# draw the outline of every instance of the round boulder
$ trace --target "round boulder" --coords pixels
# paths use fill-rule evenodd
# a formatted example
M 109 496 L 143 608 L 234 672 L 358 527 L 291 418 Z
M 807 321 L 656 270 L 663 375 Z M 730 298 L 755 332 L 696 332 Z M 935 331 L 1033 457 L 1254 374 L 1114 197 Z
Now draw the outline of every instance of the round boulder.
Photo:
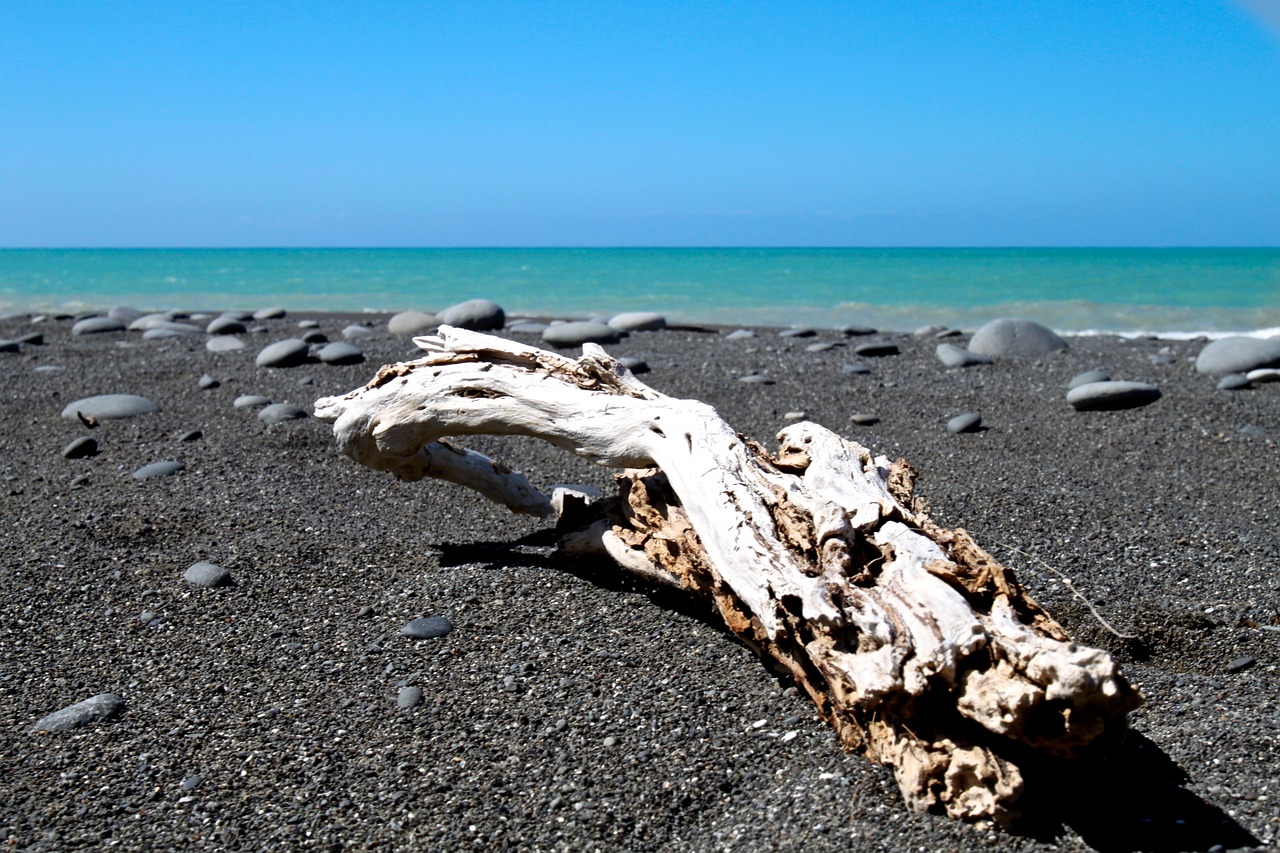
M 1203 348 L 1196 359 L 1196 368 L 1199 373 L 1210 374 L 1247 373 L 1253 369 L 1280 367 L 1280 338 L 1265 339 L 1240 336 L 1234 336 L 1212 341 Z
M 505 322 L 505 313 L 499 305 L 487 299 L 471 299 L 448 308 L 439 314 L 440 324 L 476 331 L 500 330 Z
M 1156 386 L 1144 383 L 1125 381 L 1103 381 L 1083 384 L 1071 389 L 1067 394 L 1067 402 L 1078 411 L 1105 411 L 1135 408 L 1147 405 L 1161 398 L 1161 392 Z
M 575 321 L 547 327 L 542 334 L 542 341 L 551 346 L 559 348 L 567 348 L 580 346 L 586 343 L 617 343 L 620 339 L 620 333 L 615 329 L 603 323 L 595 321 Z
M 971 339 L 968 348 L 971 352 L 993 358 L 1031 356 L 1039 356 L 1066 349 L 1068 345 L 1065 340 L 1048 328 L 1031 320 L 1021 319 L 1000 318 L 989 322 L 978 330 Z
M 426 334 L 438 327 L 440 321 L 435 315 L 417 311 L 406 311 L 397 314 L 390 318 L 387 324 L 388 331 L 393 335 L 404 337 L 409 337 Z

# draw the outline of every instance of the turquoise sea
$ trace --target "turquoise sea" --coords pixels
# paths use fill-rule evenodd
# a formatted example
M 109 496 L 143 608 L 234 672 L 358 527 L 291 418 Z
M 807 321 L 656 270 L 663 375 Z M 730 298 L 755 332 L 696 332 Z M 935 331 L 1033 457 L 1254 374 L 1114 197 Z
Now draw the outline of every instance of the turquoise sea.
M 636 310 L 659 310 L 674 322 L 781 326 L 801 324 L 829 327 L 852 323 L 905 331 L 932 323 L 971 329 L 999 315 L 1029 317 L 1063 332 L 1146 332 L 1180 334 L 1280 330 L 1280 249 L 540 249 L 238 249 L 0 250 L 0 314 L 21 311 L 82 312 L 126 304 L 141 309 L 225 310 L 281 305 L 293 311 L 367 311 L 434 310 L 476 296 L 495 300 L 512 315 L 575 316 Z

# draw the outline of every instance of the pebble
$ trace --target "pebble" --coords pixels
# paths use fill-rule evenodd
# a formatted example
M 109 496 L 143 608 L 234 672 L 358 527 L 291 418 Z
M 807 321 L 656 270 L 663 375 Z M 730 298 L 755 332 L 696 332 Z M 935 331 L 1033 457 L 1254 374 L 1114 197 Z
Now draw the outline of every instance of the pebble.
M 949 432 L 953 434 L 959 434 L 975 432 L 982 426 L 982 420 L 980 414 L 976 412 L 968 412 L 956 416 L 947 421 L 946 427 Z
M 148 464 L 139 468 L 132 473 L 133 480 L 143 480 L 171 476 L 185 469 L 185 464 L 179 461 L 167 460 Z
M 851 337 L 866 336 L 877 334 L 878 330 L 872 327 L 854 324 L 848 324 L 838 328 L 838 331 L 845 336 Z
M 129 323 L 137 319 L 142 316 L 142 312 L 137 309 L 126 306 L 114 306 L 108 311 L 107 316 L 116 319 Z
M 549 324 L 535 321 L 520 321 L 512 324 L 506 327 L 506 333 L 511 334 L 541 336 L 544 331 L 549 328 Z
M 252 319 L 256 321 L 263 321 L 275 319 L 282 319 L 288 315 L 284 307 L 272 306 L 255 311 L 252 315 Z
M 993 358 L 972 352 L 966 348 L 947 343 L 942 343 L 937 345 L 935 352 L 939 360 L 948 368 L 962 368 L 977 365 L 993 364 Z
M 209 374 L 203 374 L 198 381 L 198 387 L 207 390 L 219 387 L 221 383 L 217 378 Z
M 805 347 L 805 352 L 816 353 L 824 352 L 843 345 L 838 342 L 818 342 L 820 343 L 811 344 Z
M 410 709 L 416 707 L 423 701 L 424 695 L 422 689 L 416 686 L 406 686 L 401 688 L 398 693 L 396 703 L 398 708 L 405 709 Z
M 365 356 L 362 350 L 352 344 L 344 342 L 336 342 L 328 344 L 319 350 L 317 356 L 322 363 L 333 365 L 351 365 L 365 362 Z
M 273 403 L 262 408 L 258 415 L 259 420 L 267 424 L 276 424 L 288 421 L 309 418 L 310 414 L 307 410 L 292 404 L 282 403 Z
M 1220 378 L 1216 385 L 1217 390 L 1231 391 L 1252 389 L 1254 386 L 1251 380 L 1246 375 L 1237 373 L 1232 373 L 1224 375 Z
M 90 457 L 97 455 L 98 451 L 98 443 L 94 438 L 82 436 L 71 441 L 62 451 L 62 456 L 67 459 L 78 459 Z
M 623 357 L 618 359 L 620 364 L 627 368 L 631 373 L 638 375 L 650 372 L 650 368 L 648 364 L 644 359 L 636 357 Z
M 345 340 L 359 340 L 371 338 L 375 335 L 374 330 L 366 326 L 353 324 L 344 327 L 341 333 Z
M 804 338 L 816 336 L 816 330 L 806 327 L 798 327 L 783 330 L 778 333 L 778 336 L 784 338 Z
M 663 315 L 652 312 L 625 312 L 616 315 L 609 319 L 607 325 L 619 331 L 626 332 L 641 332 L 656 331 L 666 328 L 667 322 Z
M 121 714 L 126 708 L 124 700 L 112 693 L 103 693 L 56 711 L 42 718 L 34 724 L 33 731 L 55 732 L 72 730 L 89 724 L 108 720 Z
M 297 322 L 297 327 L 301 329 L 311 330 L 318 329 L 320 325 L 319 321 L 315 319 L 304 319 Z
M 1067 392 L 1067 402 L 1078 411 L 1103 411 L 1127 409 L 1145 406 L 1161 398 L 1161 392 L 1156 386 L 1144 383 L 1125 381 L 1105 381 L 1079 385 Z
M 1226 668 L 1227 672 L 1232 673 L 1237 673 L 1250 668 L 1256 664 L 1256 659 L 1252 656 L 1243 656 L 1234 659 L 1227 663 Z
M 1241 434 L 1256 438 L 1264 438 L 1267 434 L 1266 430 L 1261 426 L 1254 424 L 1248 424 L 1240 427 L 1239 431 Z
M 841 366 L 841 372 L 845 374 L 854 375 L 866 375 L 872 373 L 872 368 L 868 365 L 861 363 L 849 363 Z
M 608 325 L 595 321 L 574 321 L 566 323 L 550 326 L 543 332 L 541 338 L 544 343 L 557 348 L 564 348 L 580 346 L 586 343 L 617 343 L 620 339 L 620 333 Z
M 1254 383 L 1268 383 L 1280 381 L 1280 369 L 1272 368 L 1259 368 L 1248 371 L 1245 378 Z
M 188 567 L 184 574 L 184 580 L 191 585 L 203 588 L 212 588 L 230 585 L 232 579 L 229 571 L 217 565 L 205 562 L 197 562 Z
M 198 440 L 203 437 L 203 432 L 199 429 L 192 429 L 184 432 L 177 436 L 178 441 L 183 442 L 189 442 Z
M 755 338 L 756 334 L 754 330 L 750 329 L 738 329 L 726 335 L 726 340 L 734 340 Z
M 290 338 L 267 345 L 259 352 L 256 358 L 257 367 L 284 368 L 297 366 L 308 360 L 309 354 L 309 347 L 306 341 L 296 338 Z
M 409 337 L 427 334 L 435 330 L 440 324 L 440 320 L 433 314 L 417 311 L 405 311 L 395 315 L 388 320 L 387 327 L 390 334 L 401 337 Z
M 18 341 L 5 339 L 0 341 L 0 352 L 15 353 L 20 352 L 20 345 Z
M 328 343 L 328 339 L 326 335 L 317 329 L 312 329 L 301 335 L 301 340 L 309 344 L 324 344 Z
M 1280 338 L 1265 339 L 1240 336 L 1231 336 L 1212 341 L 1203 348 L 1196 358 L 1196 369 L 1199 373 L 1210 374 L 1245 373 L 1256 368 L 1280 367 Z
M 1000 318 L 985 324 L 974 334 L 969 343 L 969 351 L 994 358 L 1044 355 L 1068 348 L 1066 341 L 1045 326 L 1030 320 L 1014 318 Z
M 247 332 L 247 328 L 241 320 L 230 316 L 223 315 L 214 319 L 206 326 L 205 330 L 206 334 L 211 335 L 243 334 Z
M 1095 370 L 1086 371 L 1076 375 L 1069 381 L 1067 386 L 1068 390 L 1072 389 L 1081 385 L 1093 383 L 1110 381 L 1111 377 L 1108 372 L 1100 369 L 1093 369 Z
M 199 786 L 203 780 L 199 774 L 195 774 L 185 778 L 180 784 L 179 788 L 182 793 L 186 794 L 191 792 Z
M 618 738 L 614 736 L 606 736 L 603 741 L 603 746 L 607 748 L 611 748 L 615 747 L 618 743 Z
M 116 332 L 123 332 L 127 330 L 127 326 L 125 322 L 119 319 L 108 317 L 91 317 L 76 322 L 72 327 L 71 331 L 74 336 Z
M 145 324 L 143 338 L 148 340 L 200 335 L 204 334 L 204 330 L 192 324 L 157 320 Z M 131 329 L 137 324 L 130 324 Z
M 854 348 L 854 354 L 865 357 L 882 357 L 895 355 L 899 354 L 900 350 L 896 343 L 884 341 L 870 342 L 859 345 Z
M 243 340 L 237 337 L 229 335 L 220 335 L 211 337 L 207 340 L 205 345 L 207 351 L 215 353 L 237 351 L 245 348 L 246 344 Z
M 776 384 L 774 380 L 760 374 L 749 374 L 739 377 L 738 381 L 749 384 L 758 384 L 769 385 Z
M 809 419 L 807 413 L 803 411 L 789 411 L 784 414 L 783 418 L 784 420 L 792 423 Z
M 439 616 L 417 618 L 406 624 L 402 630 L 404 635 L 417 639 L 426 639 L 442 637 L 450 633 L 453 629 L 453 624 L 445 617 Z
M 69 404 L 62 410 L 61 417 L 68 420 L 78 420 L 80 416 L 97 420 L 120 419 L 161 412 L 160 407 L 149 399 L 134 394 L 106 394 L 80 399 Z
M 855 413 L 850 416 L 850 421 L 855 424 L 861 426 L 870 426 L 879 423 L 881 419 L 877 414 L 871 413 L 863 413 Z
M 498 304 L 486 299 L 472 299 L 449 307 L 439 314 L 439 320 L 442 325 L 447 325 L 475 331 L 501 330 L 505 322 L 505 312 Z
M 233 402 L 233 407 L 238 408 L 257 408 L 267 406 L 272 403 L 271 399 L 262 395 L 249 394 L 237 397 Z

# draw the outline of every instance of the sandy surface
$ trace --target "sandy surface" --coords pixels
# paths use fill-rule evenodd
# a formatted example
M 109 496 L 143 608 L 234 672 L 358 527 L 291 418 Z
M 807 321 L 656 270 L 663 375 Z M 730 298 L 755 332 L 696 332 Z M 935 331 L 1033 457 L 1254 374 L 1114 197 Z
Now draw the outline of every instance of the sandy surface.
M 202 337 L 145 342 L 137 332 L 72 337 L 69 320 L 0 321 L 0 338 L 42 331 L 45 342 L 0 355 L 0 493 L 6 525 L 0 544 L 0 841 L 15 849 L 327 849 L 906 850 L 1203 850 L 1271 844 L 1280 828 L 1280 462 L 1280 384 L 1224 393 L 1192 367 L 1201 343 L 1078 337 L 1064 354 L 947 371 L 932 353 L 937 341 L 894 335 L 902 354 L 860 360 L 837 332 L 806 339 L 728 339 L 720 332 L 669 331 L 634 335 L 609 351 L 647 360 L 646 382 L 665 393 L 711 402 L 736 429 L 768 443 L 794 411 L 879 451 L 911 461 L 939 522 L 971 530 L 1080 641 L 1112 650 L 1147 699 L 1119 756 L 1033 779 L 1032 819 L 1018 835 L 905 811 L 889 771 L 843 751 L 800 694 L 722 629 L 702 606 L 596 567 L 559 561 L 542 523 L 514 516 L 452 485 L 399 483 L 338 455 L 326 425 L 311 419 L 268 426 L 232 401 L 246 393 L 300 405 L 363 384 L 382 363 L 414 357 L 412 343 L 376 330 L 363 365 L 258 369 L 253 357 L 264 344 L 300 333 L 297 314 L 267 323 L 239 353 L 210 354 Z M 1160 401 L 1128 412 L 1076 413 L 1064 402 L 1067 381 L 1094 367 L 1161 387 Z M 479 440 L 470 446 L 498 455 L 542 485 L 565 480 L 609 485 L 609 473 L 534 443 Z M 163 411 L 88 428 L 58 415 L 72 400 L 103 393 L 140 393 Z M 69 732 L 33 733 L 32 725 L 48 713 L 106 691 L 125 699 L 123 715 Z M 234 585 L 204 590 L 184 582 L 186 567 L 201 560 L 227 568 Z M 416 616 L 448 616 L 455 629 L 445 638 L 415 641 L 399 633 Z M 984 432 L 952 436 L 945 421 L 971 409 L 982 412 Z M 185 463 L 176 476 L 135 481 L 134 470 L 163 459 Z M 62 448 L 81 435 L 98 440 L 97 456 L 66 460 Z M 351 318 L 318 315 L 321 331 L 336 341 Z M 403 686 L 424 691 L 416 708 L 397 707 Z M 1102 628 L 1063 577 L 1121 634 Z M 878 413 L 874 427 L 851 424 L 853 412 Z M 855 360 L 871 365 L 866 376 L 841 371 Z M 738 382 L 758 370 L 775 384 Z

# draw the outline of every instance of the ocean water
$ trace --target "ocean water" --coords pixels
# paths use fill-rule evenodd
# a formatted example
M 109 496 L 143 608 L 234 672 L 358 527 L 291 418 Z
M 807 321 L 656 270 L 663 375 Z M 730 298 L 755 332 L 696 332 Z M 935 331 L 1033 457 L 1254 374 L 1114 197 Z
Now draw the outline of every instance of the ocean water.
M 86 312 L 125 304 L 141 309 L 226 310 L 281 305 L 293 311 L 364 311 L 437 310 L 468 298 L 485 297 L 500 303 L 509 314 L 570 317 L 638 310 L 660 311 L 676 323 L 835 327 L 852 322 L 888 330 L 910 330 L 930 323 L 970 329 L 1001 315 L 1031 318 L 1060 331 L 1180 334 L 1280 331 L 1280 249 L 547 249 L 404 249 L 0 250 L 0 313 L 35 311 Z

